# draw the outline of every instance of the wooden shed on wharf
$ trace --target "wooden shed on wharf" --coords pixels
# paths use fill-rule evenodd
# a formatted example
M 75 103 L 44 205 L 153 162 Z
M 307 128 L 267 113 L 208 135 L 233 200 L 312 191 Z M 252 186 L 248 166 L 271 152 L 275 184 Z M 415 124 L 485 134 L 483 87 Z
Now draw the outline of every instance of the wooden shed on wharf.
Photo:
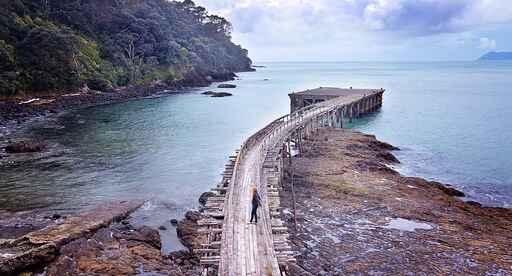
M 304 91 L 296 92 L 289 94 L 291 105 L 291 113 L 304 107 L 309 105 L 325 101 L 340 97 L 359 96 L 366 96 L 374 94 L 380 94 L 381 98 L 385 90 L 381 88 L 379 89 L 353 89 L 352 87 L 348 88 L 322 87 L 314 89 L 309 89 Z

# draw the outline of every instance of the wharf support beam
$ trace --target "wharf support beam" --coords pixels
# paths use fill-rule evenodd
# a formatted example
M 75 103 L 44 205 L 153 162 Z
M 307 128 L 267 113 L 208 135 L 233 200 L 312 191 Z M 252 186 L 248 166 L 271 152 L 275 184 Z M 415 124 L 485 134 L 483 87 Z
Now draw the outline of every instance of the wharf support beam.
M 295 260 L 287 231 L 282 220 L 279 193 L 282 189 L 283 169 L 284 162 L 290 162 L 295 154 L 300 154 L 302 140 L 307 139 L 313 135 L 319 127 L 327 126 L 334 127 L 342 127 L 344 121 L 349 120 L 376 110 L 382 105 L 382 96 L 384 89 L 371 92 L 365 91 L 361 94 L 353 93 L 348 96 L 334 98 L 304 107 L 290 114 L 277 119 L 246 140 L 238 151 L 229 159 L 222 181 L 212 192 L 216 195 L 209 198 L 203 211 L 209 218 L 199 221 L 207 242 L 195 250 L 201 257 L 201 263 L 204 267 L 204 275 L 215 273 L 219 275 L 286 275 L 288 265 Z M 262 205 L 258 212 L 258 224 L 249 223 L 251 207 L 251 189 L 253 185 L 257 187 L 262 200 Z

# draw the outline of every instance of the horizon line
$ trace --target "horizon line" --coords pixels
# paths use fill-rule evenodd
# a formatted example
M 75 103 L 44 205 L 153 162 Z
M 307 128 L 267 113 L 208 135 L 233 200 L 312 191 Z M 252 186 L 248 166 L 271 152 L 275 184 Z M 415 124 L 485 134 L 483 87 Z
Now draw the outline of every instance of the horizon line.
M 384 63 L 430 63 L 453 62 L 470 62 L 495 61 L 493 60 L 486 60 L 475 59 L 471 60 L 401 60 L 397 61 L 387 60 L 337 60 L 333 61 L 319 60 L 261 60 L 257 61 L 253 60 L 253 65 L 258 65 L 258 63 L 369 63 L 373 62 Z M 497 60 L 500 61 L 507 61 L 505 60 Z

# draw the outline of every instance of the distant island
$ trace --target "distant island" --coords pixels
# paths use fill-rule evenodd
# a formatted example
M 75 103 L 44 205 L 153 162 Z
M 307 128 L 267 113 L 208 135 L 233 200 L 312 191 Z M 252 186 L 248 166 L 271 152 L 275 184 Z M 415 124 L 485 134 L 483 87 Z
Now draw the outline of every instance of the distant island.
M 512 60 L 512 52 L 495 52 L 493 51 L 486 54 L 479 58 L 479 60 Z

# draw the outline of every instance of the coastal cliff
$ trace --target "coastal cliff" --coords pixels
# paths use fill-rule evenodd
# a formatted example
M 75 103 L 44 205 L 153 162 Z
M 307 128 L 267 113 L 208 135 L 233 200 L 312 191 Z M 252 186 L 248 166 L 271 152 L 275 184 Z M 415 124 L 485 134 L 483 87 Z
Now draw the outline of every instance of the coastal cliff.
M 85 88 L 98 91 L 113 91 L 117 88 L 129 86 L 153 86 L 157 84 L 162 87 L 191 86 L 203 86 L 215 81 L 231 80 L 236 72 L 252 70 L 247 50 L 231 42 L 231 25 L 225 18 L 208 14 L 205 8 L 196 5 L 190 0 L 180 2 L 155 0 L 121 0 L 55 1 L 17 0 L 3 2 L 0 12 L 0 97 L 43 96 L 73 92 Z
M 291 275 L 327 275 L 366 274 L 370 272 L 375 274 L 398 275 L 420 274 L 437 275 L 459 274 L 468 275 L 509 275 L 512 271 L 510 253 L 512 242 L 512 209 L 484 207 L 475 202 L 465 202 L 460 198 L 464 194 L 450 186 L 413 177 L 402 176 L 388 166 L 399 162 L 390 151 L 397 149 L 390 145 L 379 141 L 373 136 L 350 130 L 323 128 L 312 139 L 303 142 L 301 156 L 293 159 L 292 167 L 288 167 L 281 199 L 294 250 L 298 253 L 296 265 L 292 265 Z M 293 199 L 291 187 L 292 171 L 298 223 L 295 227 L 293 216 Z

